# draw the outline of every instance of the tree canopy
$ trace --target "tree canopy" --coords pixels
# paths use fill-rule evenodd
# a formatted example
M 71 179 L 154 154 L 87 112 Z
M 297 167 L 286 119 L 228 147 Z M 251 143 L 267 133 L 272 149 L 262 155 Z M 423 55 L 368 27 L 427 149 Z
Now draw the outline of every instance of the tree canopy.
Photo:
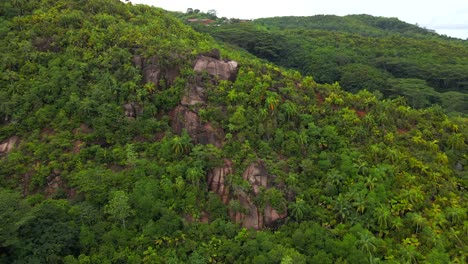
M 451 110 L 461 112 L 466 105 L 456 97 L 465 92 L 466 43 L 445 39 L 391 19 L 363 17 L 375 24 L 367 35 L 300 28 L 271 31 L 256 22 L 216 27 L 196 26 L 213 35 L 196 31 L 171 13 L 158 8 L 112 0 L 80 1 L 64 0 L 4 0 L 0 5 L 0 263 L 425 263 L 465 263 L 467 250 L 467 207 L 468 125 L 465 116 L 448 115 L 434 101 Z M 377 28 L 394 29 L 399 34 L 380 34 Z M 218 73 L 223 66 L 233 75 L 225 78 Z M 211 66 L 199 71 L 198 63 Z M 244 49 L 270 61 L 262 60 L 248 53 Z M 417 31 L 418 37 L 404 37 Z M 353 50 L 357 42 L 363 50 Z

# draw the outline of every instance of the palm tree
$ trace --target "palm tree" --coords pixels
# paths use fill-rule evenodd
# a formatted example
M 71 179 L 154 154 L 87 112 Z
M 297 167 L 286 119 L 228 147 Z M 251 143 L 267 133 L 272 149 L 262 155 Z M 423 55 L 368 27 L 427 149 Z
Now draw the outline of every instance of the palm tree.
M 365 186 L 370 190 L 368 191 L 372 191 L 375 187 L 378 180 L 377 178 L 370 175 L 371 176 L 366 177 L 365 180 Z
M 391 223 L 391 227 L 396 230 L 399 230 L 404 226 L 403 223 L 402 219 L 398 216 L 394 217 L 393 217 L 390 222 Z
M 411 221 L 416 225 L 416 229 L 415 232 L 417 233 L 421 230 L 423 226 L 427 224 L 427 222 L 426 218 L 425 218 L 418 213 L 414 212 L 407 214 Z
M 376 244 L 377 240 L 368 230 L 364 230 L 366 231 L 359 233 L 359 240 L 355 241 L 360 250 L 364 252 L 369 255 L 369 263 L 374 263 L 374 261 L 372 253 L 377 249 Z
M 344 101 L 341 94 L 338 94 L 334 92 L 331 92 L 329 96 L 325 99 L 325 102 L 330 103 L 333 105 L 338 106 L 340 106 L 344 105 Z
M 346 220 L 350 213 L 350 205 L 346 198 L 340 193 L 336 199 L 334 203 L 334 209 L 336 217 L 339 218 L 340 222 L 342 223 Z
M 277 93 L 271 92 L 267 92 L 267 96 L 266 101 L 267 107 L 272 111 L 274 111 L 279 104 L 280 100 L 279 99 L 279 95 Z
M 370 153 L 373 160 L 376 164 L 378 161 L 378 157 L 381 151 L 381 147 L 380 144 L 371 144 L 369 148 L 369 153 Z
M 336 190 L 338 192 L 340 192 L 340 190 L 343 184 L 343 182 L 345 178 L 343 174 L 339 171 L 336 169 L 331 169 L 327 174 L 327 182 L 333 186 Z
M 451 223 L 455 224 L 459 224 L 463 222 L 464 218 L 466 218 L 466 213 L 467 209 L 466 208 L 454 207 L 450 207 L 446 209 L 446 214 L 447 218 Z
M 291 213 L 291 217 L 292 215 L 296 221 L 300 221 L 304 216 L 304 212 L 306 208 L 306 206 L 305 202 L 302 198 L 296 197 L 296 201 L 292 203 L 288 204 L 290 205 L 288 206 Z
M 302 149 L 304 151 L 309 141 L 308 137 L 307 132 L 306 130 L 303 130 L 299 133 L 298 138 L 298 142 Z
M 380 228 L 386 229 L 387 228 L 390 221 L 391 216 L 391 212 L 387 206 L 382 205 L 376 209 L 374 213 L 374 217 L 376 218 Z
M 353 200 L 354 200 L 353 205 L 358 213 L 363 214 L 366 208 L 367 201 L 366 200 L 365 193 L 364 195 L 361 191 L 360 193 L 357 193 Z
M 396 148 L 389 148 L 385 150 L 386 156 L 386 158 L 392 163 L 390 164 L 395 164 L 396 162 L 400 160 L 401 152 Z
M 400 251 L 402 255 L 402 256 L 405 260 L 405 263 L 418 263 L 418 262 L 417 258 L 418 254 L 416 247 L 414 244 L 404 242 L 401 250 Z M 405 241 L 407 240 L 409 239 L 405 239 Z
M 233 89 L 229 91 L 228 94 L 228 98 L 231 103 L 236 103 L 238 98 L 238 94 L 235 89 Z
M 369 172 L 369 166 L 368 162 L 363 159 L 363 156 L 360 156 L 356 161 L 354 165 L 355 168 L 357 168 L 357 173 L 363 176 L 367 176 Z
M 298 113 L 297 106 L 289 100 L 284 103 L 282 108 L 283 108 L 286 114 L 287 119 L 288 121 L 294 116 Z
M 197 167 L 192 167 L 187 170 L 186 172 L 186 176 L 189 181 L 194 185 L 199 186 L 199 182 L 201 178 L 205 176 L 205 172 L 204 171 L 200 166 L 195 166 Z
M 461 150 L 465 148 L 466 148 L 465 139 L 463 134 L 462 133 L 459 133 L 451 135 L 447 141 L 448 146 L 453 150 L 455 149 L 457 150 Z
M 413 187 L 410 189 L 405 189 L 401 191 L 401 194 L 400 194 L 403 199 L 407 199 L 413 206 L 419 206 L 424 200 L 424 193 L 421 189 L 421 186 L 417 186 L 419 187 Z
M 189 135 L 184 131 L 181 136 L 176 136 L 172 138 L 172 147 L 173 151 L 177 154 L 185 153 L 186 154 L 190 151 L 191 145 L 191 139 Z

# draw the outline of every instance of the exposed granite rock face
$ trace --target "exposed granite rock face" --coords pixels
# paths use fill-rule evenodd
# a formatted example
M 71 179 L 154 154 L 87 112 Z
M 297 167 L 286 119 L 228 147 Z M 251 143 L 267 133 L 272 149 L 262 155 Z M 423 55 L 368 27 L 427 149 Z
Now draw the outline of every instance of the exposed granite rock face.
M 260 193 L 260 188 L 269 188 L 271 183 L 271 177 L 267 172 L 262 161 L 258 161 L 249 165 L 244 172 L 242 176 L 244 180 L 247 180 L 251 185 L 251 192 L 237 194 L 234 198 L 231 194 L 226 179 L 227 176 L 233 173 L 233 164 L 231 160 L 225 158 L 223 167 L 215 168 L 209 172 L 207 177 L 208 181 L 209 190 L 219 195 L 223 203 L 227 205 L 231 199 L 237 199 L 239 202 L 242 210 L 238 211 L 230 210 L 229 214 L 233 222 L 239 223 L 246 228 L 252 228 L 258 230 L 274 224 L 277 220 L 285 218 L 287 214 L 285 209 L 284 213 L 280 213 L 271 206 L 267 203 L 264 209 L 258 208 L 254 201 L 256 200 L 256 196 Z
M 29 187 L 33 174 L 31 171 L 26 173 L 21 177 L 21 183 L 23 191 L 22 192 L 23 196 L 25 196 L 29 195 Z
M 0 143 L 0 155 L 9 153 L 11 151 L 14 149 L 19 140 L 19 137 L 17 136 L 13 136 Z
M 242 195 L 237 198 L 244 209 L 246 213 L 236 212 L 234 213 L 230 212 L 231 218 L 233 220 L 237 223 L 241 223 L 243 227 L 248 228 L 252 228 L 256 230 L 262 229 L 264 227 L 263 218 L 259 210 L 254 204 L 251 198 L 247 195 Z
M 201 55 L 215 59 L 219 60 L 221 59 L 221 55 L 219 50 L 217 49 L 213 49 L 213 50 L 199 54 Z
M 187 88 L 185 93 L 180 103 L 181 105 L 188 106 L 201 105 L 205 105 L 207 100 L 205 92 L 205 88 L 201 87 L 197 85 L 189 85 Z
M 195 140 L 198 134 L 203 133 L 202 128 L 198 114 L 190 109 L 186 106 L 182 105 L 178 105 L 169 115 L 171 119 L 172 128 L 177 134 L 181 134 L 184 128 L 190 136 Z
M 82 135 L 91 134 L 93 131 L 94 130 L 84 123 L 81 123 L 78 128 L 76 128 L 73 130 L 73 134 L 76 136 L 81 134 Z M 74 141 L 73 142 L 73 153 L 77 154 L 77 152 L 78 154 L 85 145 L 86 147 L 86 143 L 83 140 L 78 139 Z
M 254 195 L 258 195 L 260 190 L 260 186 L 266 188 L 268 183 L 268 175 L 266 170 L 262 161 L 258 161 L 258 162 L 250 164 L 244 172 L 242 176 L 244 180 L 247 180 L 252 186 Z
M 233 173 L 233 164 L 231 160 L 225 158 L 224 162 L 224 166 L 222 167 L 215 168 L 209 172 L 207 177 L 208 181 L 209 190 L 219 195 L 224 204 L 229 204 L 229 188 L 225 184 L 226 180 L 226 176 Z
M 64 187 L 64 183 L 61 177 L 60 176 L 52 175 L 47 178 L 47 186 L 45 190 L 45 193 L 46 197 L 50 197 L 57 193 L 58 189 Z
M 139 113 L 140 115 L 143 109 L 137 104 L 132 102 L 131 102 L 123 105 L 125 116 L 130 119 L 136 118 Z
M 213 128 L 210 123 L 202 124 L 200 120 L 199 115 L 186 106 L 182 105 L 178 105 L 173 111 L 171 111 L 170 115 L 172 122 L 172 127 L 175 132 L 179 134 L 185 129 L 195 143 L 202 144 L 211 144 L 217 147 L 222 147 L 224 138 L 224 131 L 220 128 Z
M 180 134 L 185 129 L 194 141 L 195 143 L 206 144 L 211 144 L 217 147 L 222 147 L 225 135 L 223 130 L 219 128 L 213 128 L 210 123 L 202 124 L 199 117 L 197 107 L 206 105 L 207 98 L 205 89 L 199 79 L 193 83 L 189 83 L 179 105 L 170 113 L 172 127 L 176 133 Z M 215 78 L 234 81 L 237 75 L 238 69 L 238 64 L 234 61 L 222 61 L 218 59 L 220 57 L 218 49 L 205 54 L 212 57 L 200 55 L 195 63 L 194 70 L 200 73 L 207 72 Z M 133 63 L 141 65 L 141 57 Z
M 145 58 L 141 56 L 135 55 L 132 60 L 134 66 L 142 70 L 143 79 L 143 83 L 150 83 L 150 82 L 154 84 L 156 88 L 160 88 L 160 82 L 164 81 L 168 87 L 173 84 L 175 80 L 180 74 L 180 70 L 178 66 L 173 65 L 163 66 L 159 59 L 155 55 L 149 58 Z
M 47 186 L 44 191 L 45 196 L 48 198 L 61 194 L 60 192 L 61 190 L 65 196 L 69 199 L 73 199 L 76 198 L 77 193 L 76 189 L 68 187 L 65 180 L 60 176 L 60 171 L 56 170 L 54 170 L 52 174 L 47 178 Z
M 265 226 L 270 226 L 274 224 L 277 221 L 281 219 L 283 219 L 287 217 L 287 210 L 285 207 L 282 213 L 280 213 L 272 207 L 271 206 L 270 204 L 267 204 L 265 207 L 264 211 L 263 220 Z
M 209 123 L 207 123 L 203 125 L 202 133 L 198 135 L 197 139 L 200 144 L 211 144 L 219 148 L 223 147 L 225 135 L 223 128 L 215 128 Z
M 239 67 L 238 63 L 235 61 L 224 61 L 210 57 L 200 55 L 197 60 L 194 67 L 195 72 L 201 73 L 206 72 L 212 76 L 222 80 L 228 80 L 233 81 L 236 79 Z
M 280 213 L 268 204 L 266 204 L 264 209 L 262 210 L 256 206 L 254 202 L 256 197 L 259 193 L 261 188 L 269 189 L 272 178 L 267 172 L 262 161 L 258 161 L 249 165 L 242 175 L 243 179 L 248 181 L 252 187 L 252 195 L 247 194 L 249 193 L 240 194 L 236 197 L 239 201 L 241 206 L 246 213 L 231 211 L 230 214 L 232 220 L 242 224 L 243 227 L 248 228 L 252 228 L 258 230 L 271 225 L 278 220 L 287 217 L 286 208 L 284 209 L 284 213 Z
M 75 140 L 73 143 L 73 152 L 74 154 L 78 154 L 81 151 L 82 147 L 86 144 L 81 140 Z
M 270 176 L 265 168 L 264 163 L 260 160 L 249 165 L 242 174 L 243 179 L 249 182 L 252 189 L 247 192 L 236 194 L 235 197 L 231 194 L 227 182 L 226 177 L 233 173 L 233 162 L 228 159 L 224 159 L 224 165 L 213 169 L 207 173 L 207 180 L 209 190 L 219 195 L 222 201 L 225 205 L 229 204 L 230 200 L 234 199 L 238 200 L 241 207 L 239 211 L 230 210 L 231 219 L 237 223 L 241 223 L 243 227 L 252 228 L 258 230 L 271 225 L 276 221 L 286 217 L 286 213 L 280 213 L 268 204 L 263 208 L 258 208 L 255 201 L 262 188 L 266 189 L 271 187 L 272 176 Z M 199 109 L 205 107 L 207 100 L 206 91 L 202 84 L 199 80 L 188 84 L 185 93 L 178 106 L 173 109 L 170 114 L 172 128 L 178 135 L 185 129 L 195 144 L 211 144 L 219 148 L 223 146 L 225 134 L 222 128 L 215 128 L 209 123 L 202 123 L 198 113 Z M 194 66 L 194 71 L 200 73 L 207 73 L 212 76 L 213 80 L 227 80 L 234 81 L 237 76 L 239 65 L 234 61 L 225 61 L 219 60 L 219 51 L 214 50 L 209 53 L 201 54 L 197 59 Z M 133 63 L 140 64 L 143 62 L 138 61 Z M 209 219 L 205 217 L 205 222 Z

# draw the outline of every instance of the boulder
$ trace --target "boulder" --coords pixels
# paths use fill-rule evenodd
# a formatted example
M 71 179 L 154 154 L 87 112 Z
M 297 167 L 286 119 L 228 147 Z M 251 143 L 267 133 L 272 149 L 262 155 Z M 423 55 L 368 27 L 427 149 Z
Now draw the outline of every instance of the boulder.
M 225 80 L 234 81 L 237 77 L 239 66 L 236 61 L 225 61 L 202 55 L 200 55 L 197 59 L 195 63 L 194 70 L 196 72 L 202 73 L 207 72 L 208 74 L 221 80 Z
M 17 136 L 13 136 L 0 143 L 0 155 L 2 154 L 6 154 L 12 151 L 15 147 L 19 140 L 19 137 Z
M 264 211 L 263 220 L 265 226 L 271 226 L 277 221 L 281 219 L 283 219 L 287 217 L 287 211 L 285 207 L 283 211 L 283 213 L 280 213 L 272 207 L 271 206 L 270 204 L 267 204 L 265 207 Z
M 124 111 L 125 116 L 130 119 L 136 118 L 139 113 L 140 115 L 143 109 L 138 104 L 131 102 L 130 102 L 123 105 Z
M 215 128 L 209 123 L 207 123 L 203 125 L 201 133 L 197 135 L 196 139 L 198 143 L 203 144 L 211 144 L 219 148 L 220 148 L 224 145 L 224 141 L 225 135 L 224 130 L 221 128 Z
M 137 68 L 142 69 L 144 65 L 144 59 L 143 57 L 139 55 L 135 55 L 132 59 L 132 61 L 133 65 Z
M 213 50 L 199 54 L 201 55 L 215 59 L 219 60 L 221 59 L 221 55 L 219 49 L 213 49 Z

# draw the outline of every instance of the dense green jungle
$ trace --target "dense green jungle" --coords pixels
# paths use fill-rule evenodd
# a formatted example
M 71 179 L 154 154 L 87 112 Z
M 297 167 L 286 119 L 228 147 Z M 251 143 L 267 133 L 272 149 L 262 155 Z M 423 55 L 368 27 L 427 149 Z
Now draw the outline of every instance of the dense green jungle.
M 467 186 L 468 180 L 468 124 L 467 120 L 468 44 L 395 19 L 366 16 L 286 18 L 271 18 L 248 21 L 212 17 L 214 26 L 188 22 L 188 18 L 206 18 L 202 12 L 172 13 L 158 8 L 110 0 L 1 0 L 0 9 L 0 263 L 322 263 L 466 263 L 468 248 Z
M 280 17 L 259 19 L 249 22 L 213 18 L 218 26 L 204 26 L 194 22 L 193 27 L 198 31 L 208 33 L 217 39 L 240 47 L 258 57 L 287 68 L 298 70 L 301 74 L 313 76 L 315 81 L 322 83 L 333 83 L 337 81 L 344 90 L 355 93 L 364 89 L 374 93 L 379 99 L 405 97 L 409 106 L 417 109 L 439 104 L 447 113 L 468 114 L 468 41 L 450 38 L 438 35 L 432 31 L 400 21 L 395 18 L 374 17 L 367 15 L 353 15 L 342 17 L 327 15 L 320 15 L 312 17 Z M 184 19 L 191 18 L 193 14 L 179 14 L 178 16 Z M 204 13 L 197 13 L 198 17 L 208 16 Z

